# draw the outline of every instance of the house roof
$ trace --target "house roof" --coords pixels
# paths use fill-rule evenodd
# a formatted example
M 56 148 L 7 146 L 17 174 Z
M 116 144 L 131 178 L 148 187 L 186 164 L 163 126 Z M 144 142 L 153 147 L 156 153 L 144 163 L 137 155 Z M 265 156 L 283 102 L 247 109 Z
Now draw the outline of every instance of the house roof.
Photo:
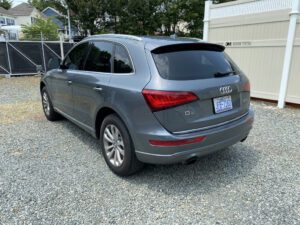
M 27 3 L 22 3 L 8 10 L 9 14 L 16 16 L 28 16 L 33 12 L 34 8 L 34 7 Z
M 52 16 L 65 16 L 57 10 L 51 7 L 49 7 L 45 8 L 42 12 L 43 14 L 49 17 Z
M 0 7 L 0 14 L 10 15 L 8 11 L 9 10 L 7 10 L 2 7 Z

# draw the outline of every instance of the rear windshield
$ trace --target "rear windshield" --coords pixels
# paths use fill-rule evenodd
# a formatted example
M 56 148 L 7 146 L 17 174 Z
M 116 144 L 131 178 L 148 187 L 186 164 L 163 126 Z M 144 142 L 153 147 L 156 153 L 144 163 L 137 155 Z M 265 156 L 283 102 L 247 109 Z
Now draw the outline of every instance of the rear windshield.
M 240 73 L 239 69 L 227 55 L 222 51 L 202 50 L 198 50 L 176 51 L 161 53 L 152 53 L 153 57 L 159 73 L 162 78 L 170 80 L 188 80 L 207 79 L 217 77 L 227 76 L 234 75 Z

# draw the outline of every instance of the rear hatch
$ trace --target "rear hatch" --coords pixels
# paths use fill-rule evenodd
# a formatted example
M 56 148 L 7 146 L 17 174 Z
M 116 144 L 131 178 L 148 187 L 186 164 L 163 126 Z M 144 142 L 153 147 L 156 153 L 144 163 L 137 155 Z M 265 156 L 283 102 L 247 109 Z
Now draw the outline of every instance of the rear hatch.
M 143 92 L 145 98 L 158 121 L 168 130 L 173 133 L 181 133 L 190 132 L 203 129 L 207 129 L 227 123 L 243 116 L 248 112 L 250 101 L 250 85 L 248 80 L 230 58 L 224 52 L 224 47 L 218 45 L 203 43 L 189 43 L 185 44 L 178 44 L 159 47 L 151 51 L 152 58 L 155 65 L 157 74 L 145 88 Z

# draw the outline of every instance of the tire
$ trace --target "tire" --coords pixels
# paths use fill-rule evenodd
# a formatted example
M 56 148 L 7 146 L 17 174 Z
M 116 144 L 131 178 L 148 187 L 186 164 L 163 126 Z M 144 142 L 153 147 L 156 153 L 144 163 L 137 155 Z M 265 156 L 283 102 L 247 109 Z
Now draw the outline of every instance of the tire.
M 43 87 L 41 93 L 42 101 L 42 105 L 45 116 L 49 121 L 54 121 L 58 120 L 62 118 L 61 115 L 56 112 L 55 111 L 52 104 L 50 97 L 47 91 L 46 87 Z
M 111 114 L 106 117 L 103 122 L 101 126 L 100 133 L 100 140 L 102 152 L 106 162 L 110 169 L 116 174 L 120 176 L 128 176 L 138 172 L 142 169 L 143 163 L 138 160 L 135 154 L 134 146 L 129 133 L 125 125 L 119 117 L 115 114 Z

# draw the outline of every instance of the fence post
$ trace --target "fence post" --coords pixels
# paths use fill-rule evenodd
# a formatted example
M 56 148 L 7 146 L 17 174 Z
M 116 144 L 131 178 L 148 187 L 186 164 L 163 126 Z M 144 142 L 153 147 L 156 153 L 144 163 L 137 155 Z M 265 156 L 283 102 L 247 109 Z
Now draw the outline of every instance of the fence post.
M 203 23 L 204 21 L 203 35 L 203 39 L 204 41 L 208 41 L 209 31 L 210 15 L 210 10 L 212 3 L 212 1 L 210 0 L 206 0 L 205 3 L 205 11 L 204 18 Z
M 8 46 L 8 37 L 6 37 L 5 41 L 6 39 L 6 47 L 7 55 L 9 70 L 9 74 L 5 76 L 7 77 L 5 78 L 10 78 L 12 73 L 11 62 L 9 51 Z
M 65 59 L 64 58 L 64 48 L 63 44 L 64 40 L 64 36 L 63 32 L 61 32 L 59 33 L 60 39 L 60 46 L 61 56 L 61 60 Z
M 45 57 L 44 44 L 44 39 L 42 31 L 41 33 L 41 41 L 42 53 L 44 68 L 44 69 L 45 74 L 47 72 L 46 61 Z
M 292 10 L 290 13 L 290 21 L 287 40 L 285 55 L 284 60 L 284 64 L 283 68 L 282 77 L 279 95 L 278 106 L 281 109 L 285 107 L 285 103 L 287 92 L 288 84 L 291 68 L 293 51 L 294 47 L 295 36 L 296 32 L 298 15 L 300 14 L 300 0 L 293 0 L 293 5 Z

